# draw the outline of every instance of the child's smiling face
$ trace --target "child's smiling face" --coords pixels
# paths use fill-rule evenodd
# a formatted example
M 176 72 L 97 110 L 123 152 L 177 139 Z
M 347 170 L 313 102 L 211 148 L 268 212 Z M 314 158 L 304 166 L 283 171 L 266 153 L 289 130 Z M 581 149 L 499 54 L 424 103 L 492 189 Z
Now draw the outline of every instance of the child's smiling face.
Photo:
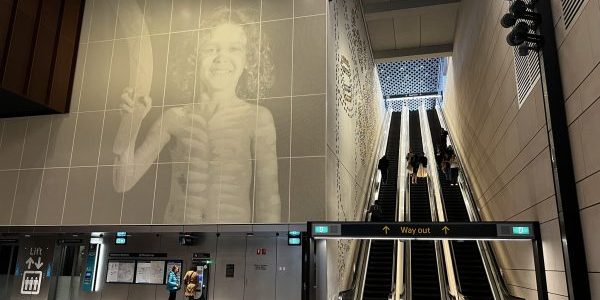
M 229 89 L 235 91 L 238 81 L 246 65 L 246 58 L 247 38 L 245 33 L 240 25 L 227 23 L 217 26 L 211 30 L 210 37 L 203 45 L 200 45 L 199 61 L 200 65 L 199 72 L 200 80 L 210 92 L 219 91 L 223 91 Z

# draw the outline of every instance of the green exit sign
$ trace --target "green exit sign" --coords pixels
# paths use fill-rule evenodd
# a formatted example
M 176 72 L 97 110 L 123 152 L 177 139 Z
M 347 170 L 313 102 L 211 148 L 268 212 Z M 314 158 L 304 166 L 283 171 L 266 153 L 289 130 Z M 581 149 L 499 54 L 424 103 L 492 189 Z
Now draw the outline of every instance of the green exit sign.
M 530 228 L 527 226 L 513 226 L 512 229 L 512 233 L 515 235 L 529 235 L 530 233 Z
M 315 225 L 314 228 L 314 233 L 317 234 L 328 234 L 329 232 L 329 226 L 325 225 Z

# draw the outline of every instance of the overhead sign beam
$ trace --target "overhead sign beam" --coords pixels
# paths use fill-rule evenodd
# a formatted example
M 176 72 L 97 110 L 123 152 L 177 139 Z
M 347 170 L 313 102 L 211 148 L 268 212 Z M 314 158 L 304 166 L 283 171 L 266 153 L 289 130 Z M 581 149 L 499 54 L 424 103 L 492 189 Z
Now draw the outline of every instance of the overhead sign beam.
M 311 222 L 309 225 L 311 237 L 315 239 L 359 239 L 422 240 L 538 240 L 539 234 L 534 222 L 468 222 L 464 223 L 452 222 L 390 222 L 386 223 L 376 222 Z
M 444 44 L 440 45 L 434 45 L 411 48 L 396 49 L 384 50 L 377 50 L 373 51 L 373 55 L 376 63 L 384 63 L 400 61 L 420 59 L 424 59 L 440 57 L 444 57 L 451 56 L 453 51 L 453 44 Z
M 459 0 L 405 0 L 403 1 L 397 1 L 383 2 L 367 4 L 364 6 L 365 14 L 369 14 L 389 11 L 392 10 L 401 10 L 419 8 L 440 5 L 458 3 L 461 1 Z

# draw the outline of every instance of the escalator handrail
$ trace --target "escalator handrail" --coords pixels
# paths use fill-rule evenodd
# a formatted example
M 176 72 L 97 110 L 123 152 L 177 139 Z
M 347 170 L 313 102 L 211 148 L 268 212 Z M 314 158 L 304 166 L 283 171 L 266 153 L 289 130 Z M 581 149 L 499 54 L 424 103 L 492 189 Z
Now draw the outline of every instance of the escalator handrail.
M 338 299 L 351 300 L 360 299 L 362 296 L 366 274 L 370 245 L 371 244 L 370 240 L 360 240 L 359 249 L 352 267 L 353 269 L 352 280 L 349 288 L 338 293 Z M 377 166 L 379 159 L 382 155 L 386 151 L 390 128 L 392 113 L 390 110 L 386 110 L 378 145 L 373 154 L 374 158 L 373 163 L 370 167 L 370 171 L 369 184 L 364 195 L 365 202 L 363 209 L 364 213 L 363 221 L 370 221 L 370 214 L 366 212 L 368 207 L 374 202 L 373 196 L 373 192 L 375 188 L 378 170 Z
M 404 299 L 412 300 L 412 282 L 411 263 L 412 265 L 411 258 L 411 241 L 407 240 L 405 244 L 404 251 L 404 280 L 405 284 L 404 293 Z M 410 188 L 407 188 L 405 194 L 405 219 L 408 223 L 411 221 L 410 212 Z M 406 180 L 407 182 L 407 186 L 410 187 L 410 177 L 407 176 Z
M 406 155 L 410 147 L 410 120 L 408 107 L 404 106 L 402 109 L 402 116 L 400 127 L 400 139 L 398 161 L 398 176 L 397 197 L 396 201 L 397 205 L 396 210 L 396 222 L 406 221 L 406 211 L 409 206 L 408 181 L 409 178 L 407 168 L 408 163 L 406 160 Z M 394 291 L 392 299 L 396 300 L 401 298 L 406 299 L 406 289 L 409 287 L 410 275 L 407 282 L 406 269 L 406 263 L 410 264 L 410 258 L 407 259 L 406 254 L 407 243 L 396 240 L 395 243 L 396 248 L 394 254 L 398 261 L 394 266 Z
M 485 241 L 477 241 L 478 247 L 483 259 L 484 266 L 490 282 L 495 297 L 500 297 L 496 300 L 524 300 L 526 299 L 511 295 L 502 276 L 494 253 L 490 246 L 489 242 Z M 465 165 L 459 152 L 455 147 L 454 152 L 457 158 L 460 167 L 459 170 L 458 182 L 467 210 L 471 222 L 478 222 L 482 220 L 481 216 L 474 201 L 474 197 L 472 193 L 472 185 L 469 177 L 463 166 Z M 447 124 L 445 116 L 438 105 L 435 107 L 440 123 L 447 131 Z M 448 138 L 451 145 L 455 146 L 452 135 L 448 134 Z
M 432 222 L 447 221 L 445 211 L 444 202 L 442 198 L 441 185 L 437 187 L 440 189 L 438 195 L 435 194 L 435 179 L 439 185 L 439 176 L 437 173 L 437 163 L 434 158 L 435 154 L 433 147 L 433 141 L 431 135 L 431 129 L 425 108 L 422 105 L 419 109 L 421 127 L 422 135 L 424 153 L 429 156 L 427 169 L 429 170 L 427 175 L 429 203 L 430 202 Z M 450 290 L 451 283 L 447 273 L 448 272 L 445 259 L 445 255 L 441 241 L 435 241 L 434 244 L 435 245 L 438 273 L 440 285 L 440 291 L 443 299 L 455 299 Z M 436 196 L 440 197 L 440 208 L 436 200 Z M 440 220 L 439 215 L 443 214 L 444 220 Z M 456 269 L 454 268 L 454 273 L 456 273 Z M 452 278 L 456 281 L 456 277 Z

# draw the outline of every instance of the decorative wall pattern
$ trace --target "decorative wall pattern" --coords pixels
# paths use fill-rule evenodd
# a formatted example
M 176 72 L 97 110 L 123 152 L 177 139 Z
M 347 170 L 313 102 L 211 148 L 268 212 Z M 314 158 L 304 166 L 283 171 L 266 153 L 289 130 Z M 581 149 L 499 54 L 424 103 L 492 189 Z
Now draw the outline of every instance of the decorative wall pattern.
M 325 219 L 326 139 L 326 0 L 293 1 L 239 0 L 86 0 L 70 114 L 0 120 L 0 205 L 7 208 L 0 216 L 0 224 L 151 224 L 281 222 Z
M 363 217 L 364 195 L 369 168 L 377 159 L 373 155 L 381 129 L 384 105 L 376 70 L 365 28 L 362 9 L 359 1 L 337 0 L 329 3 L 329 40 L 331 44 L 328 54 L 329 77 L 328 102 L 329 106 L 328 115 L 330 130 L 328 134 L 328 160 L 328 176 L 336 176 L 328 181 L 329 196 L 328 201 L 328 220 L 357 220 Z M 335 245 L 334 249 L 328 248 L 328 251 L 335 251 L 336 265 L 335 275 L 331 275 L 332 287 L 341 290 L 345 288 L 355 247 L 353 242 L 344 240 L 333 242 L 327 245 Z

